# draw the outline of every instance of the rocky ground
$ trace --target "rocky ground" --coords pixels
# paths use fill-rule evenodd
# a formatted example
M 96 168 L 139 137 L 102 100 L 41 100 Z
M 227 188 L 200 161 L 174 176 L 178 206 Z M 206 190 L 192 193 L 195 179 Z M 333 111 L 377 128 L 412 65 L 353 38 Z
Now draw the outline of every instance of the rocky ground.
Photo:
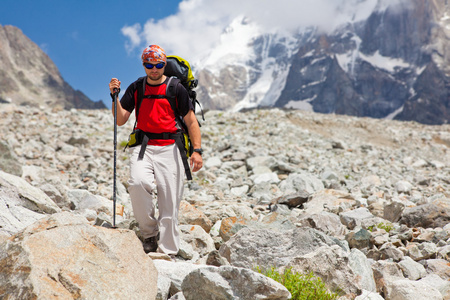
M 207 112 L 201 124 L 204 153 L 204 168 L 195 174 L 193 182 L 187 182 L 180 215 L 182 247 L 175 263 L 155 254 L 149 256 L 137 254 L 128 259 L 152 266 L 140 270 L 135 264 L 122 260 L 128 252 L 142 252 L 127 191 L 128 152 L 122 150 L 134 120 L 118 130 L 117 173 L 118 183 L 117 200 L 124 213 L 116 216 L 118 231 L 96 226 L 112 222 L 113 134 L 113 117 L 108 110 L 45 111 L 0 103 L 0 206 L 0 254 L 0 295 L 7 292 L 13 300 L 27 295 L 43 295 L 43 289 L 55 295 L 78 295 L 94 299 L 107 292 L 119 299 L 122 292 L 129 295 L 129 276 L 139 271 L 143 279 L 159 273 L 157 287 L 145 295 L 159 299 L 208 299 L 201 295 L 217 295 L 217 299 L 288 299 L 289 295 L 283 287 L 253 271 L 256 266 L 277 268 L 281 271 L 288 267 L 305 273 L 310 271 L 323 278 L 330 290 L 339 292 L 346 299 L 450 299 L 450 125 L 427 126 L 416 123 L 280 110 L 256 110 L 243 113 Z M 93 273 L 105 275 L 108 271 L 123 274 L 115 289 L 102 281 L 93 280 Z M 78 261 L 59 259 L 45 261 L 47 257 L 68 257 L 83 258 L 91 263 L 80 269 Z M 134 290 L 142 293 L 142 287 L 156 285 L 145 281 L 137 281 Z M 106 259 L 119 267 L 111 269 L 97 261 Z M 51 278 L 40 285 L 33 278 Z M 128 228 L 137 232 L 130 237 Z

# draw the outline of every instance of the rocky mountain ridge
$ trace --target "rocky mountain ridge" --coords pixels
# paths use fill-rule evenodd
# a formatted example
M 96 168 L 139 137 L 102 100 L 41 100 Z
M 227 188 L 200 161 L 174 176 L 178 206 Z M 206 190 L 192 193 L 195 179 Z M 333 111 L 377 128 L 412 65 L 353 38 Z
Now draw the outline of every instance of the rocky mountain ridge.
M 20 29 L 16 27 L 8 25 L 0 26 L 0 63 L 2 67 L 0 71 L 0 103 L 13 103 L 18 105 L 22 105 L 51 108 L 60 107 L 65 109 L 76 108 L 95 109 L 106 108 L 102 101 L 93 102 L 79 90 L 74 90 L 61 76 L 56 66 L 46 54 L 38 46 L 22 33 Z
M 319 112 L 416 121 L 426 124 L 445 124 L 450 122 L 450 59 L 448 50 L 450 46 L 450 4 L 444 0 L 414 0 L 401 2 L 374 10 L 367 19 L 347 22 L 332 32 L 325 33 L 315 28 L 301 28 L 296 34 L 278 33 L 265 33 L 261 30 L 252 29 L 253 34 L 248 36 L 247 50 L 224 54 L 221 44 L 210 52 L 214 60 L 206 58 L 198 65 L 197 72 L 199 79 L 199 99 L 212 109 L 241 109 L 259 107 L 288 107 Z M 227 41 L 256 26 L 249 19 L 241 18 L 230 25 L 230 29 L 224 32 L 222 40 Z
M 118 202 L 124 211 L 115 217 L 120 229 L 114 230 L 98 227 L 112 222 L 113 118 L 109 110 L 46 110 L 0 103 L 0 124 L 6 130 L 0 131 L 0 267 L 0 295 L 7 293 L 11 299 L 22 299 L 26 296 L 46 296 L 104 298 L 106 294 L 118 298 L 132 294 L 142 299 L 199 299 L 200 295 L 216 294 L 225 299 L 289 299 L 288 290 L 254 271 L 253 266 L 275 267 L 282 272 L 288 266 L 301 273 L 312 272 L 323 279 L 330 290 L 340 293 L 342 299 L 447 299 L 450 295 L 450 210 L 450 125 L 428 126 L 417 123 L 275 109 L 233 113 L 208 111 L 202 126 L 204 169 L 194 174 L 193 182 L 187 182 L 180 212 L 181 248 L 175 262 L 155 253 L 146 256 L 139 241 L 127 189 L 129 155 L 119 147 L 117 152 Z M 119 144 L 126 141 L 134 119 L 117 131 Z M 140 279 L 131 282 L 133 276 Z

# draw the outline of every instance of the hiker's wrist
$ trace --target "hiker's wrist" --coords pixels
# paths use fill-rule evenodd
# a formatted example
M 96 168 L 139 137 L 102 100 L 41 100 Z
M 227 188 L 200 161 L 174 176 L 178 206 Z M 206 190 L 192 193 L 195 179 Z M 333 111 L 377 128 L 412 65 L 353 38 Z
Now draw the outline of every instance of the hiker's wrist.
M 110 95 L 112 99 L 112 102 L 116 101 L 115 100 L 115 95 L 118 95 L 120 92 L 120 87 L 119 89 L 115 88 L 112 93 L 111 91 L 110 94 Z
M 201 157 L 203 153 L 203 149 L 199 147 L 200 148 L 194 148 L 193 151 L 194 153 L 198 153 Z

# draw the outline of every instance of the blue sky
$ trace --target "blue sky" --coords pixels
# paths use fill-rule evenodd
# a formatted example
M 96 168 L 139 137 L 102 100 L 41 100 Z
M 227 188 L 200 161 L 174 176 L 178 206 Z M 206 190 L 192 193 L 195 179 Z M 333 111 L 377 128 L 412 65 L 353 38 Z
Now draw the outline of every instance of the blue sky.
M 143 24 L 150 19 L 159 20 L 171 15 L 176 14 L 180 0 L 143 1 L 129 0 L 113 0 L 109 1 L 91 0 L 2 0 L 0 6 L 0 24 L 17 26 L 28 37 L 45 51 L 56 65 L 64 79 L 75 89 L 81 90 L 92 100 L 96 101 L 102 99 L 110 106 L 108 83 L 111 77 L 115 76 L 122 80 L 123 84 L 127 84 L 143 74 L 139 59 L 139 54 L 137 49 L 128 53 L 125 46 L 128 39 L 120 30 L 125 26 L 131 26 L 137 23 Z

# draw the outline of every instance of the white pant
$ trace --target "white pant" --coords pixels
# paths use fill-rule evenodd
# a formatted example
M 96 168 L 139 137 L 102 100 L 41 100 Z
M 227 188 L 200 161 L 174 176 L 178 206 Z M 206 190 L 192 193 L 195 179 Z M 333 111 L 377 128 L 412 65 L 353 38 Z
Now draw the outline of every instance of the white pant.
M 159 251 L 168 254 L 177 254 L 179 249 L 178 212 L 183 193 L 185 172 L 179 150 L 175 143 L 168 146 L 155 146 L 147 145 L 143 160 L 138 160 L 138 155 L 141 147 L 137 146 L 130 149 L 130 173 L 129 186 L 128 190 L 130 194 L 134 215 L 139 225 L 140 231 L 144 239 L 160 234 L 159 243 Z M 156 220 L 155 216 L 155 207 L 153 203 L 153 194 L 156 187 L 159 216 Z

